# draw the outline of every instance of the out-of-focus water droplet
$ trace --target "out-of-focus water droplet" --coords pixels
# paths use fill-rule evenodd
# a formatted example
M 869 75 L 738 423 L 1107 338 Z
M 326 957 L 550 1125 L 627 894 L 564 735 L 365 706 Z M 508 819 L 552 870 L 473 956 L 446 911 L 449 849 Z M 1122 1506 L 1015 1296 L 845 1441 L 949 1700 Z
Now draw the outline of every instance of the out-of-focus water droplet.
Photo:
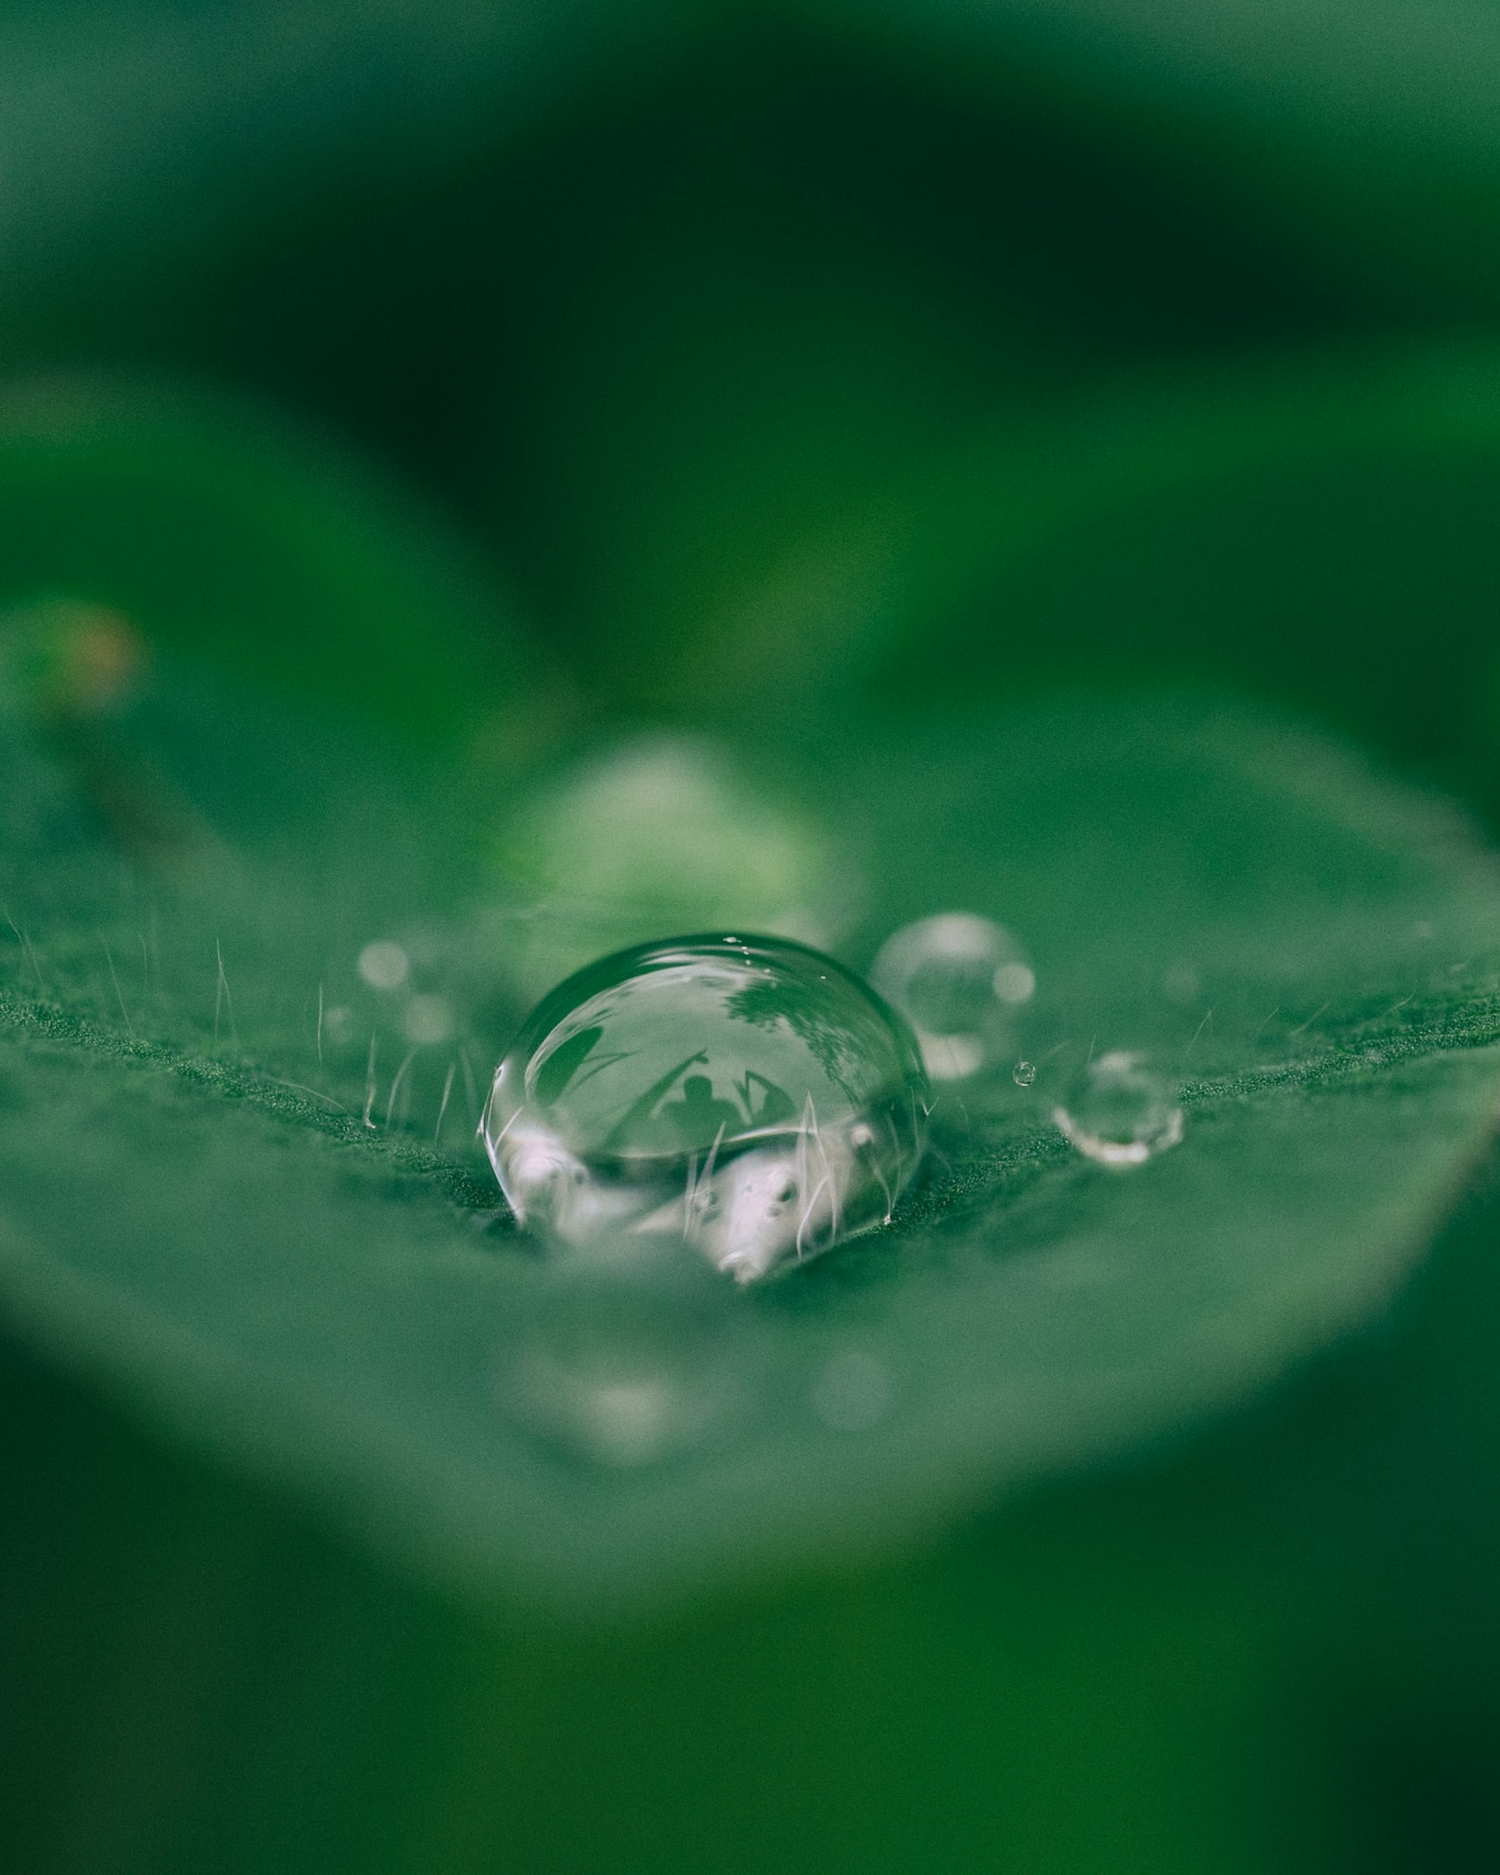
M 563 1250 L 625 1263 L 635 1255 L 694 1253 L 746 1283 L 882 1223 L 921 1159 L 930 1090 L 910 1031 L 859 979 L 816 951 L 781 939 L 711 936 L 640 946 L 602 960 L 559 985 L 534 1011 L 497 1070 L 482 1124 L 492 1165 L 517 1219 Z
M 768 931 L 822 946 L 846 921 L 842 906 L 856 886 L 836 845 L 816 822 L 760 784 L 729 751 L 706 738 L 673 734 L 642 738 L 594 755 L 542 785 L 508 823 L 502 844 L 504 870 L 524 905 L 520 917 L 497 916 L 496 958 L 507 974 L 533 995 L 594 957 L 666 930 Z
M 359 954 L 358 965 L 360 975 L 371 987 L 384 991 L 393 991 L 401 987 L 409 973 L 409 958 L 404 948 L 396 943 L 384 940 L 367 943 Z
M 1101 1165 L 1120 1170 L 1136 1167 L 1181 1141 L 1185 1122 L 1174 1083 L 1151 1069 L 1139 1053 L 1115 1051 L 1090 1059 L 1071 1090 L 1066 1104 L 1053 1108 L 1053 1121 L 1077 1150 Z
M 499 1399 L 528 1430 L 561 1455 L 601 1467 L 626 1471 L 652 1465 L 703 1442 L 720 1426 L 734 1401 L 736 1376 L 720 1355 L 718 1340 L 692 1310 L 663 1306 L 662 1296 L 625 1283 L 604 1283 L 561 1294 L 535 1323 L 499 1378 Z
M 1036 1080 L 1037 1070 L 1035 1064 L 1026 1060 L 1018 1060 L 1015 1064 L 1012 1071 L 1012 1078 L 1016 1085 L 1023 1088 L 1032 1086 Z
M 931 916 L 900 928 L 884 943 L 871 968 L 871 980 L 883 996 L 906 1016 L 917 1036 L 924 1063 L 932 1078 L 950 1080 L 970 1077 L 1008 1052 L 1013 1042 L 1015 1011 L 1033 996 L 1036 980 L 1015 939 L 1002 927 L 973 913 L 953 912 Z

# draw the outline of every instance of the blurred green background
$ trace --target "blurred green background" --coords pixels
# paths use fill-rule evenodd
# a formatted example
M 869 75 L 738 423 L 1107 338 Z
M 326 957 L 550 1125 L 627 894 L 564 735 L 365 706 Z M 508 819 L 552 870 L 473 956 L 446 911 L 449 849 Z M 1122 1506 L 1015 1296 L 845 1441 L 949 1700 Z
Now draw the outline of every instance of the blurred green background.
M 428 760 L 477 735 L 504 773 L 609 733 L 670 726 L 756 737 L 1053 687 L 1204 679 L 1293 708 L 1500 825 L 1500 19 L 1452 0 L 1313 0 L 1297 9 L 1233 0 L 809 0 L 802 6 L 406 0 L 13 0 L 0 39 L 0 600 L 100 585 L 174 655 L 367 722 Z M 999 1507 L 909 1555 L 729 1591 L 631 1623 L 571 1625 L 445 1596 L 374 1558 L 268 1488 L 216 1470 L 14 1341 L 4 1351 L 0 1532 L 0 1867 L 20 1872 L 886 1870 L 1464 1873 L 1500 1867 L 1500 1194 L 1490 1167 L 1383 1319 L 1233 1415 Z

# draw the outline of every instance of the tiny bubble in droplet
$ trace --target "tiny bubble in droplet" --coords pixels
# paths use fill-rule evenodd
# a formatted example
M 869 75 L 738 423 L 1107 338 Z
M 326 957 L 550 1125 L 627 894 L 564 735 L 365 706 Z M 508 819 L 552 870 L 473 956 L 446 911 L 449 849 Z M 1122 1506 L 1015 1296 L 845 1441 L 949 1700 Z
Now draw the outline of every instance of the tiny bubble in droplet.
M 1066 1104 L 1053 1109 L 1053 1122 L 1080 1154 L 1115 1171 L 1135 1168 L 1182 1141 L 1185 1121 L 1174 1084 L 1148 1067 L 1142 1054 L 1114 1050 L 1090 1060 L 1074 1082 Z
M 1012 1078 L 1016 1085 L 1023 1088 L 1032 1086 L 1036 1080 L 1037 1070 L 1035 1064 L 1026 1060 L 1018 1060 L 1012 1071 Z
M 378 940 L 366 944 L 360 954 L 358 961 L 359 973 L 366 983 L 375 989 L 388 992 L 398 989 L 406 980 L 409 970 L 409 960 L 406 950 L 395 942 Z

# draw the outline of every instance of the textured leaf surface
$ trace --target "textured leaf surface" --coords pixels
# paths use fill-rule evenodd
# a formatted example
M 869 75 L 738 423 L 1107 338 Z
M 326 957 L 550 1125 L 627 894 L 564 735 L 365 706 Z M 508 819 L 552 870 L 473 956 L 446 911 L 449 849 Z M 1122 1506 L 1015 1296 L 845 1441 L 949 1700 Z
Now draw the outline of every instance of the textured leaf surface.
M 1002 918 L 1025 938 L 1041 981 L 1036 1032 L 1065 1046 L 1144 1048 L 1186 1085 L 1187 1141 L 1138 1172 L 1114 1177 L 1075 1157 L 1047 1119 L 1048 1079 L 944 1095 L 936 1119 L 942 1151 L 894 1227 L 747 1296 L 704 1270 L 609 1284 L 562 1276 L 508 1226 L 470 1138 L 475 1098 L 521 1005 L 492 916 L 498 888 L 479 833 L 499 811 L 494 794 L 412 780 L 312 722 L 288 723 L 163 669 L 154 698 L 117 731 L 211 830 L 170 878 L 107 839 L 74 764 L 10 696 L 9 973 L 0 1069 L 3 1287 L 9 1309 L 59 1355 L 107 1377 L 196 1438 L 297 1482 L 379 1537 L 472 1584 L 593 1604 L 674 1592 L 711 1577 L 885 1540 L 994 1490 L 1175 1426 L 1244 1389 L 1375 1306 L 1419 1247 L 1487 1135 L 1500 1087 L 1500 886 L 1462 826 L 1298 731 L 1196 702 L 1092 706 L 810 752 L 802 807 L 862 879 L 865 913 L 842 949 L 858 965 L 896 923 L 955 906 Z M 404 943 L 411 975 L 395 990 L 372 989 L 356 965 L 371 938 Z

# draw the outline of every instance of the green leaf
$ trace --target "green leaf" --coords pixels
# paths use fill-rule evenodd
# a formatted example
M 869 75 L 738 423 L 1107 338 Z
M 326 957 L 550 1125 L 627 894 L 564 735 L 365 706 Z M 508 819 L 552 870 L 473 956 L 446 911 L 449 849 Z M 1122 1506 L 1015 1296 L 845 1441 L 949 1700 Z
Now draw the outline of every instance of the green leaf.
M 1133 4 L 1131 0 L 1066 0 L 1042 9 L 1005 0 L 891 0 L 873 12 L 838 0 L 812 0 L 811 12 L 882 40 L 901 60 L 924 59 L 967 89 L 979 83 L 1008 100 L 1044 98 L 1051 111 L 1066 111 L 1091 141 L 1106 132 L 1133 146 L 1154 145 L 1216 184 L 1236 207 L 1249 194 L 1285 233 L 1317 248 L 1324 264 L 1399 302 L 1495 304 L 1497 275 L 1480 233 L 1492 217 L 1500 175 L 1500 136 L 1492 103 L 1500 62 L 1500 28 L 1486 8 L 1392 0 L 1373 6 L 1328 0 L 1282 12 L 1271 29 L 1264 9 L 1246 0 L 1224 0 L 1211 7 Z
M 356 460 L 278 416 L 226 398 L 84 380 L 50 378 L 10 387 L 0 402 L 0 607 L 66 599 L 114 608 L 151 643 L 292 694 L 327 713 L 378 717 L 407 736 L 450 744 L 536 683 L 536 670 L 485 571 L 450 532 Z
M 251 726 L 188 683 L 158 717 L 195 721 L 208 747 L 173 771 L 192 802 L 253 800 L 289 746 L 301 745 L 300 818 L 240 812 L 213 858 L 156 879 L 103 844 L 65 758 L 12 706 L 10 797 L 55 816 L 46 842 L 11 829 L 14 941 L 0 1061 L 0 1291 L 25 1332 L 195 1439 L 292 1484 L 441 1577 L 485 1590 L 597 1607 L 910 1536 L 976 1499 L 1182 1425 L 1244 1392 L 1378 1305 L 1432 1230 L 1488 1135 L 1500 1085 L 1499 886 L 1491 863 L 1452 814 L 1378 778 L 1335 747 L 1254 714 L 1199 702 L 1082 705 L 804 751 L 802 808 L 864 884 L 864 923 L 843 948 L 856 964 L 900 921 L 956 907 L 1002 918 L 1024 938 L 1041 981 L 1039 1025 L 1065 1043 L 1148 1050 L 1184 1087 L 1186 1141 L 1135 1173 L 1110 1175 L 1068 1150 L 1034 1089 L 959 1087 L 934 1116 L 942 1152 L 892 1228 L 747 1295 L 702 1268 L 610 1281 L 570 1277 L 509 1229 L 468 1135 L 464 1066 L 481 1085 L 518 1007 L 489 910 L 495 889 L 466 788 L 401 791 L 353 744 Z M 382 991 L 356 961 L 371 938 L 405 944 L 411 976 Z M 444 1003 L 443 1041 L 418 1041 L 417 997 Z M 125 936 L 154 902 L 158 928 L 130 953 Z M 344 888 L 321 885 L 342 833 Z M 870 1412 L 839 1405 L 853 1371 Z
M 728 713 L 788 709 L 788 673 L 842 697 L 930 707 L 1053 684 L 1191 680 L 1254 691 L 1431 768 L 1492 801 L 1494 729 L 1500 696 L 1493 627 L 1497 559 L 1491 515 L 1500 483 L 1500 370 L 1493 352 L 1450 347 L 1241 368 L 1174 370 L 1092 397 L 1028 429 L 998 428 L 985 443 L 938 458 L 831 533 L 812 537 L 767 581 L 678 647 L 675 689 L 698 706 Z M 725 643 L 735 644 L 737 682 L 728 695 L 719 674 Z
M 659 34 L 676 9 L 620 9 L 591 0 L 555 6 L 541 16 L 511 4 L 476 8 L 444 0 L 419 10 L 382 0 L 357 10 L 315 0 L 290 18 L 271 0 L 240 0 L 204 9 L 166 1 L 56 0 L 11 10 L 0 28 L 4 77 L 0 89 L 0 159 L 12 181 L 0 220 L 15 285 L 23 291 L 117 268 L 124 253 L 134 261 L 213 248 L 265 214 L 266 199 L 303 197 L 356 169 L 364 185 L 441 165 L 492 132 L 496 116 L 513 123 L 641 34 Z

